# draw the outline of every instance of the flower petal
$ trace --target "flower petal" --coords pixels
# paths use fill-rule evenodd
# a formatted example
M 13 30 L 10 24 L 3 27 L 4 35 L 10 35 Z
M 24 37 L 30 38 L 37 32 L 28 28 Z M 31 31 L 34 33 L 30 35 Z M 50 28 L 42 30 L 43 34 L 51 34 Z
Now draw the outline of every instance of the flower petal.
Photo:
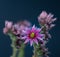
M 26 39 L 24 43 L 27 44 L 25 43 L 29 42 L 29 39 Z
M 35 26 L 34 24 L 32 28 L 35 28 Z
M 43 38 L 44 36 L 44 34 L 37 34 L 37 37 Z
M 30 40 L 30 44 L 32 47 L 33 41 L 33 40 Z
M 38 45 L 38 43 L 37 39 L 32 40 Z
M 42 42 L 43 40 L 43 38 L 37 37 L 37 39 L 41 40 Z
M 24 33 L 26 33 L 26 31 L 24 30 L 21 31 Z
M 20 39 L 26 39 L 28 37 L 25 36 Z
M 40 34 L 40 37 L 43 38 L 44 36 L 44 34 Z
M 37 28 L 37 32 L 40 32 L 42 30 L 39 28 Z
M 35 25 L 34 24 L 31 31 L 34 32 L 36 29 Z

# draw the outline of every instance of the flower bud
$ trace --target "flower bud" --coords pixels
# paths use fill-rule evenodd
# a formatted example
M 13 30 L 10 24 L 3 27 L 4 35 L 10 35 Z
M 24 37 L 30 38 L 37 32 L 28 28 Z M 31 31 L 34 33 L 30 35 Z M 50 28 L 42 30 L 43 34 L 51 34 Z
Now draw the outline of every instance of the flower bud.
M 43 19 L 47 17 L 47 15 L 46 11 L 41 11 L 43 12 L 39 15 L 38 19 L 42 19 L 41 18 Z
M 5 21 L 5 27 L 9 29 L 13 28 L 12 27 L 12 24 L 14 23 L 7 21 Z
M 8 31 L 8 29 L 7 28 L 3 28 L 3 32 L 5 35 Z

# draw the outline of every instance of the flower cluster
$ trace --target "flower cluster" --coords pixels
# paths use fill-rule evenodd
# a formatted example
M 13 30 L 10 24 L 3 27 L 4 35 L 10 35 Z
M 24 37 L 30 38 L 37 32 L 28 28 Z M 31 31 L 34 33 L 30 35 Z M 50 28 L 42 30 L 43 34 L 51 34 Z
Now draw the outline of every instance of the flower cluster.
M 45 11 L 41 11 L 43 12 L 38 16 L 38 22 L 41 23 L 39 24 L 43 26 L 44 24 L 46 26 L 46 30 L 48 30 L 55 26 L 55 24 L 51 24 L 57 19 L 52 17 L 54 16 L 54 15 L 50 13 L 49 14 Z
M 4 27 L 3 32 L 6 34 L 12 32 L 12 34 L 16 36 L 17 40 L 16 43 L 18 40 L 18 44 L 21 45 L 19 44 L 22 40 L 23 42 L 25 40 L 24 44 L 25 42 L 25 44 L 29 42 L 30 42 L 31 47 L 32 46 L 34 42 L 35 44 L 36 42 L 37 46 L 39 41 L 43 42 L 43 37 L 44 39 L 43 35 L 44 36 L 41 32 L 41 29 L 36 27 L 35 26 L 34 24 L 32 28 L 30 23 L 31 22 L 29 22 L 25 20 L 26 21 L 23 21 L 19 22 L 15 24 L 11 23 L 13 22 L 5 21 L 5 29 Z M 21 41 L 20 41 L 20 40 L 21 40 Z
M 45 36 L 44 41 L 43 45 L 42 43 L 41 46 L 43 48 L 41 48 L 43 51 L 44 56 L 48 57 L 47 53 L 48 54 L 49 53 L 47 47 L 46 49 L 46 44 L 48 41 L 50 37 L 51 39 L 51 36 L 49 32 L 51 28 L 55 26 L 56 25 L 52 23 L 57 20 L 55 19 L 57 18 L 53 18 L 54 15 L 50 13 L 49 14 L 45 11 L 41 11 L 43 12 L 38 16 L 38 21 L 41 27 L 43 27 L 42 30 L 43 31 L 42 34 L 43 32 Z
M 42 11 L 42 13 L 38 16 L 38 21 L 41 27 L 41 28 L 36 27 L 34 24 L 32 27 L 31 23 L 28 21 L 27 20 L 24 20 L 16 23 L 14 25 L 13 22 L 10 21 L 5 21 L 5 28 L 3 29 L 4 34 L 7 34 L 10 35 L 12 38 L 11 40 L 15 43 L 13 44 L 18 49 L 24 44 L 25 45 L 27 44 L 30 43 L 30 46 L 33 46 L 34 47 L 34 54 L 33 57 L 38 57 L 41 56 L 41 57 L 44 57 L 45 56 L 45 57 L 48 57 L 48 55 L 47 55 L 49 52 L 48 52 L 48 49 L 46 48 L 46 43 L 48 42 L 49 38 L 51 38 L 51 35 L 49 34 L 49 30 L 56 25 L 52 23 L 56 20 L 56 18 L 53 18 L 54 15 L 50 13 L 49 14 L 46 11 Z M 15 40 L 12 40 L 13 38 L 15 38 Z M 12 35 L 12 36 L 11 35 Z M 14 37 L 13 37 L 14 36 Z
M 22 21 L 21 21 L 15 24 L 14 24 L 10 21 L 5 21 L 5 28 L 3 28 L 3 33 L 6 34 L 10 33 L 14 35 L 16 37 L 16 41 L 15 42 L 17 47 L 20 47 L 22 42 L 25 41 L 21 39 L 23 32 L 22 34 L 22 30 L 26 30 L 25 29 L 30 27 L 31 25 L 31 23 L 26 20 Z

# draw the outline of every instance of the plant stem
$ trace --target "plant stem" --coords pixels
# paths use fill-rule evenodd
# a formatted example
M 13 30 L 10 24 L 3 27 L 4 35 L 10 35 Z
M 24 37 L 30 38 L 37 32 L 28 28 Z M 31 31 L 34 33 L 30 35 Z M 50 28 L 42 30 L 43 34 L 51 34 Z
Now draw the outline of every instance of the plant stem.
M 34 49 L 34 57 L 37 57 L 37 50 L 35 46 Z
M 26 45 L 22 44 L 19 50 L 18 57 L 24 57 L 24 50 L 25 46 Z
M 17 37 L 12 34 L 12 33 L 8 33 L 8 35 L 9 35 L 12 42 L 11 45 L 13 51 L 11 56 L 9 57 L 16 57 L 17 53 L 17 49 L 18 50 L 15 45 L 16 38 Z
M 33 57 L 42 57 L 42 53 L 40 49 L 39 50 L 40 46 L 41 45 L 38 45 L 34 44 L 34 53 Z
M 16 56 L 17 54 L 17 49 L 15 47 L 11 47 L 13 48 L 13 52 L 11 57 L 18 57 Z
M 33 57 L 37 57 L 37 49 L 35 44 L 33 45 L 34 47 L 34 53 Z

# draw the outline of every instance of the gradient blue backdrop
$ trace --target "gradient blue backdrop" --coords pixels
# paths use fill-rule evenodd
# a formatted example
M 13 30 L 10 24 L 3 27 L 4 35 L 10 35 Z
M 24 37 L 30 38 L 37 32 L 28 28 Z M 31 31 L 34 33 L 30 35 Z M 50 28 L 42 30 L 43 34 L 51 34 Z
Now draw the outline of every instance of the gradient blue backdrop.
M 0 0 L 0 57 L 10 57 L 10 56 L 12 53 L 12 48 L 10 47 L 11 41 L 9 37 L 9 36 L 4 35 L 2 31 L 3 29 L 5 20 L 10 20 L 14 22 L 18 21 L 22 19 L 26 19 L 30 21 L 30 23 L 31 21 L 33 25 L 34 23 L 38 26 L 37 16 L 41 13 L 42 10 L 47 10 L 45 11 L 50 12 L 56 15 L 54 16 L 58 18 L 59 19 L 55 22 L 56 24 L 55 28 L 52 29 L 50 33 L 51 33 L 52 37 L 52 38 L 47 45 L 49 49 L 50 53 L 51 51 L 50 57 L 60 57 L 60 1 L 58 0 Z M 32 50 L 33 49 L 29 46 L 27 46 L 25 50 L 26 52 L 25 53 L 25 57 L 31 57 L 32 53 L 31 49 Z

